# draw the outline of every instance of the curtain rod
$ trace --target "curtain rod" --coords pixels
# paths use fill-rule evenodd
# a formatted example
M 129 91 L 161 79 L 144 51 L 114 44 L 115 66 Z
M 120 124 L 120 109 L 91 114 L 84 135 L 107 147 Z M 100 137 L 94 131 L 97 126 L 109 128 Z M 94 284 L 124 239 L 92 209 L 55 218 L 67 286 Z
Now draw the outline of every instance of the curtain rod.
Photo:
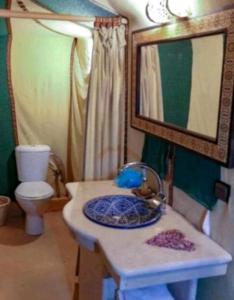
M 16 11 L 4 9 L 0 9 L 0 17 L 7 18 L 13 18 L 32 19 L 37 19 L 52 20 L 71 21 L 76 22 L 74 21 L 85 22 L 93 22 L 95 21 L 95 17 L 78 16 L 72 15 L 61 14 L 51 13 L 44 13 L 30 12 L 26 12 Z M 122 21 L 123 25 L 128 23 L 127 19 L 123 18 L 122 17 Z

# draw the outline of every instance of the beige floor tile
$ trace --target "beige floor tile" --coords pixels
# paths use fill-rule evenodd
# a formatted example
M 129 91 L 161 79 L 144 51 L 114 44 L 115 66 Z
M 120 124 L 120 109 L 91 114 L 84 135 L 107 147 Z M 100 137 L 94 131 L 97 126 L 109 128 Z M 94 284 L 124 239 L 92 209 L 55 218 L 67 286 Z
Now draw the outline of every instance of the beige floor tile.
M 63 221 L 61 212 L 54 212 L 45 214 L 45 232 L 43 235 L 34 237 L 25 234 L 24 229 L 24 221 L 22 217 L 13 217 L 9 219 L 7 225 L 0 227 L 0 300 L 71 300 L 73 291 L 76 254 L 77 250 L 77 245 L 68 231 Z

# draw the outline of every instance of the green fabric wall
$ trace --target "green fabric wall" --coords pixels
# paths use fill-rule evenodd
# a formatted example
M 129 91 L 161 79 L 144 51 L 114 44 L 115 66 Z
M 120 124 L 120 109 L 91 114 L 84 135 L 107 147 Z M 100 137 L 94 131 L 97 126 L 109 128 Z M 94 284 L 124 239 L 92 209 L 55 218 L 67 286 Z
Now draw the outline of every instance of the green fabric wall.
M 164 119 L 166 122 L 186 128 L 188 120 L 189 103 L 191 86 L 192 62 L 192 49 L 191 42 L 187 41 L 181 41 L 168 44 L 162 44 L 158 47 L 159 51 L 160 63 L 162 86 L 162 90 L 164 102 Z M 215 181 L 220 179 L 220 175 L 221 169 L 219 164 L 193 152 L 184 149 L 180 147 L 176 147 L 175 157 L 174 180 L 174 185 L 185 192 L 208 209 L 212 209 L 217 200 L 214 194 L 214 185 Z M 163 179 L 167 171 L 167 158 L 169 146 L 168 142 L 146 134 L 142 156 L 142 160 L 155 169 Z
M 4 19 L 0 19 L 0 195 L 5 195 L 13 197 L 15 188 L 17 184 L 17 178 L 15 160 L 14 150 L 15 146 L 14 135 L 12 126 L 11 105 L 8 87 L 7 60 L 7 46 L 8 42 L 7 27 Z M 0 7 L 5 9 L 5 1 L 0 1 Z

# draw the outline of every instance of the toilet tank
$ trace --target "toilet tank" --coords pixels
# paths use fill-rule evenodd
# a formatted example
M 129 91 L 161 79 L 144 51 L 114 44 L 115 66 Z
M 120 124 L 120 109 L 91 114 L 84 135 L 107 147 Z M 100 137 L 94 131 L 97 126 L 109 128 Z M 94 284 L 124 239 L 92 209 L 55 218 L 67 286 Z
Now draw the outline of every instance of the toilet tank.
M 18 145 L 15 150 L 18 177 L 19 181 L 23 182 L 38 181 L 44 181 L 46 180 L 48 168 L 50 152 L 51 150 L 48 145 Z

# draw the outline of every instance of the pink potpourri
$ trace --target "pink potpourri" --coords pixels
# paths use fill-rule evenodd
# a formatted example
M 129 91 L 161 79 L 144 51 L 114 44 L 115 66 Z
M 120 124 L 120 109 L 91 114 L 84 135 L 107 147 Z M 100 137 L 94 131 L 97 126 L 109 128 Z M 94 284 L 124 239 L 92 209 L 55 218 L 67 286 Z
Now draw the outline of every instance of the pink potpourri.
M 194 243 L 190 241 L 185 239 L 185 235 L 181 232 L 179 230 L 173 229 L 171 230 L 163 231 L 152 238 L 146 241 L 147 244 L 153 246 L 164 247 L 177 250 L 189 251 L 190 252 L 196 250 L 195 245 Z

